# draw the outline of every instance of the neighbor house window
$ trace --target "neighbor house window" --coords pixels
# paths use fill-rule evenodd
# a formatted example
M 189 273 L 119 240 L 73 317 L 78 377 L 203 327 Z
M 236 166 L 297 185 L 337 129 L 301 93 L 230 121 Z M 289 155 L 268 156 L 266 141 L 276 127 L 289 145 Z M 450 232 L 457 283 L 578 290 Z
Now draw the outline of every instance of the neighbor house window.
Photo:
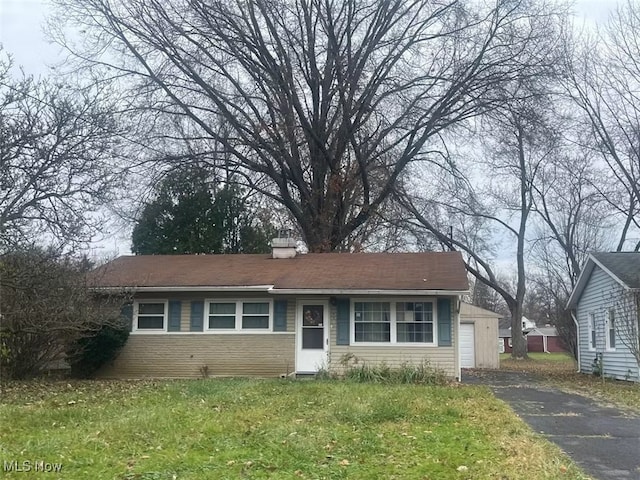
M 136 312 L 135 324 L 136 330 L 145 330 L 149 331 L 158 330 L 165 330 L 167 321 L 167 310 L 165 301 L 141 301 L 136 303 L 135 313 Z
M 606 349 L 615 349 L 616 345 L 615 332 L 615 309 L 611 308 L 608 312 L 608 316 L 606 342 Z
M 590 312 L 589 317 L 588 329 L 589 341 L 589 349 L 591 350 L 595 350 L 596 348 L 596 335 L 595 314 Z
M 269 330 L 271 327 L 271 302 L 267 301 L 220 300 L 207 300 L 205 303 L 205 319 L 209 331 L 222 332 L 239 332 L 245 330 Z
M 355 302 L 354 309 L 354 329 L 356 342 L 391 342 L 391 315 L 390 302 Z
M 236 303 L 225 303 L 209 302 L 208 323 L 208 329 L 236 329 Z
M 402 343 L 429 343 L 433 342 L 434 325 L 433 320 L 433 304 L 430 302 L 396 302 L 396 309 L 397 342 Z

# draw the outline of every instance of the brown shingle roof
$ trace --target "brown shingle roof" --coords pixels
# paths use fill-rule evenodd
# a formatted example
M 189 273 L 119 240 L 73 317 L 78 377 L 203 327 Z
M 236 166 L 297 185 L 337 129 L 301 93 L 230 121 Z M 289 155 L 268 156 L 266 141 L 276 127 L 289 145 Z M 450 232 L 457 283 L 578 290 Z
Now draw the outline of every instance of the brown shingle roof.
M 425 253 L 364 253 L 350 254 L 342 253 L 306 254 L 290 259 L 274 259 L 269 255 L 156 255 L 122 256 L 92 272 L 91 283 L 96 287 L 222 287 L 272 285 L 276 289 L 329 289 L 422 290 L 466 291 L 468 287 L 466 272 L 461 255 L 457 252 L 429 252 Z

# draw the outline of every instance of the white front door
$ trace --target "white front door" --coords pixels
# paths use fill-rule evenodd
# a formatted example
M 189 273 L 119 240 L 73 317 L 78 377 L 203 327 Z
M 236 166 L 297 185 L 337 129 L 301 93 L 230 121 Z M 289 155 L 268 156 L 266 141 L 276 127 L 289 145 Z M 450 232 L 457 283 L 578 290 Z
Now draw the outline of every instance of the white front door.
M 297 315 L 297 334 L 296 371 L 299 373 L 314 373 L 327 366 L 328 336 L 328 303 L 320 301 L 303 301 L 298 304 Z

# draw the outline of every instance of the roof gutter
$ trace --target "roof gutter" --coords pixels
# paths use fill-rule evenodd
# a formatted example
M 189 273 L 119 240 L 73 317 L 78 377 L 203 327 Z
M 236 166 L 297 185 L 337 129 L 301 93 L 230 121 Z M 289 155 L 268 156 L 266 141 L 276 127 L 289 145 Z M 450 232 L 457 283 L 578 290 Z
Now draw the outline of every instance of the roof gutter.
M 236 291 L 247 292 L 269 292 L 273 287 L 273 285 L 254 285 L 252 286 L 147 286 L 139 287 L 135 286 L 109 287 L 91 287 L 90 290 L 101 292 L 121 292 L 125 291 L 134 292 L 232 292 Z
M 274 295 L 365 295 L 404 296 L 411 295 L 422 296 L 429 295 L 433 296 L 438 295 L 464 295 L 470 293 L 466 290 L 453 290 L 391 289 L 331 289 L 321 288 L 301 289 L 275 288 L 274 285 L 254 285 L 250 286 L 148 286 L 138 287 L 134 286 L 110 287 L 92 287 L 91 290 L 98 292 L 116 293 L 121 292 L 237 292 L 262 292 Z
M 470 292 L 466 290 L 433 290 L 411 289 L 404 289 L 400 290 L 394 289 L 324 289 L 299 289 L 273 288 L 269 290 L 270 294 L 279 295 L 277 294 L 296 295 L 386 295 L 384 296 L 417 295 L 421 296 L 428 295 L 464 295 Z

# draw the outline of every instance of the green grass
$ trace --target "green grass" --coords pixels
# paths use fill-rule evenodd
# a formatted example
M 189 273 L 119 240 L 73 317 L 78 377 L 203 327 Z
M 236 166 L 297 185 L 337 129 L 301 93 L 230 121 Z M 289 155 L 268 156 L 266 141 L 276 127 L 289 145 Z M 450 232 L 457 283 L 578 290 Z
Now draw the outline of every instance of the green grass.
M 539 375 L 546 383 L 565 391 L 573 392 L 588 396 L 602 403 L 613 405 L 640 413 L 640 384 L 636 383 L 601 378 L 590 374 L 577 373 L 577 362 L 569 355 L 558 353 L 547 354 L 543 353 L 529 353 L 529 360 L 512 360 L 509 354 L 500 354 L 500 368 L 504 370 L 529 372 Z
M 0 461 L 40 460 L 63 463 L 62 479 L 198 479 L 265 478 L 390 479 L 420 478 L 441 479 L 588 479 L 553 445 L 532 432 L 504 403 L 496 400 L 487 388 L 467 386 L 384 385 L 341 381 L 311 381 L 216 379 L 195 381 L 34 383 L 9 385 L 2 393 L 0 405 Z M 3 478 L 29 478 L 23 473 L 10 472 Z M 53 474 L 41 474 L 43 478 L 53 478 Z

